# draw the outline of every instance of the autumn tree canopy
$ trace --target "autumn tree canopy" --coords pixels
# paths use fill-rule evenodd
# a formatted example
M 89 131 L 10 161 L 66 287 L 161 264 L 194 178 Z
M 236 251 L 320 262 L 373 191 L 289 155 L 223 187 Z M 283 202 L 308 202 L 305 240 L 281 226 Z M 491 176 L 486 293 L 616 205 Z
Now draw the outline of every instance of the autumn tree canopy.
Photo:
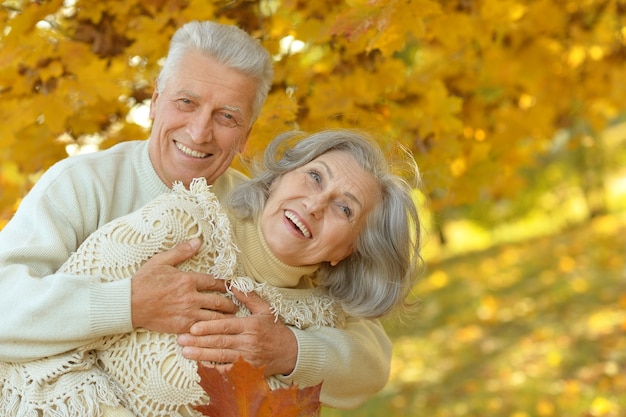
M 443 210 L 476 201 L 507 199 L 520 193 L 529 184 L 522 172 L 538 163 L 536 158 L 553 148 L 555 135 L 566 131 L 570 150 L 591 142 L 620 115 L 626 104 L 626 0 L 337 0 L 264 0 L 103 0 L 95 2 L 80 0 L 6 0 L 0 8 L 0 228 L 41 171 L 66 155 L 66 145 L 87 143 L 95 137 L 103 138 L 102 148 L 124 140 L 147 138 L 147 130 L 127 115 L 149 97 L 172 33 L 186 21 L 209 19 L 238 25 L 260 40 L 275 58 L 276 77 L 269 99 L 251 135 L 247 153 L 256 154 L 278 132 L 295 127 L 310 131 L 331 127 L 353 127 L 371 130 L 385 144 L 401 143 L 414 152 L 423 173 L 426 192 L 433 210 Z

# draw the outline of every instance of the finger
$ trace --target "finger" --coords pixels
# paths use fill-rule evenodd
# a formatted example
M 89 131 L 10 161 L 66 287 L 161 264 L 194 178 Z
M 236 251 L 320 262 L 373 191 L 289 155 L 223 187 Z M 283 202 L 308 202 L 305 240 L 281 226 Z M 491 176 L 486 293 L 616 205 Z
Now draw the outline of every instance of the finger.
M 168 265 L 175 266 L 192 257 L 198 250 L 201 244 L 201 240 L 198 238 L 194 238 L 186 242 L 180 243 L 171 249 L 155 255 L 145 263 L 147 264 L 152 263 L 158 263 Z
M 190 329 L 191 335 L 200 336 L 206 336 L 205 345 L 210 346 L 214 346 L 208 341 L 208 336 L 215 335 L 234 335 L 241 334 L 245 329 L 241 326 L 245 323 L 239 318 L 223 318 L 221 319 L 216 319 L 204 321 L 199 321 L 193 324 Z
M 214 368 L 223 374 L 227 372 L 231 369 L 233 365 L 232 363 L 222 364 L 218 364 L 211 362 L 200 362 L 205 366 Z
M 241 344 L 240 338 L 236 336 L 214 335 L 197 336 L 187 333 L 178 335 L 177 342 L 182 348 L 183 356 L 189 359 L 202 361 L 221 362 L 230 362 L 235 360 L 241 353 L 236 345 Z
M 196 286 L 199 291 L 217 291 L 222 293 L 226 293 L 226 287 L 225 280 L 221 279 L 217 279 L 211 275 L 197 273 L 197 282 Z
M 237 305 L 230 299 L 224 296 L 219 293 L 198 293 L 199 301 L 199 305 L 201 309 L 206 310 L 210 310 L 229 315 L 234 315 L 238 310 Z M 209 321 L 212 318 L 208 318 Z
M 273 315 L 271 304 L 260 297 L 257 293 L 251 292 L 246 294 L 232 287 L 232 291 L 236 299 L 248 308 L 249 311 L 254 315 L 258 315 L 262 314 Z
M 195 318 L 196 322 L 200 321 L 204 322 L 205 321 L 211 321 L 223 319 L 233 317 L 235 317 L 235 315 L 231 313 L 226 313 L 218 311 L 205 309 L 201 309 Z
M 199 365 L 204 367 L 207 368 L 211 368 L 217 370 L 219 373 L 224 374 L 228 372 L 233 367 L 233 363 L 219 364 L 214 362 L 204 361 L 198 361 Z
M 218 348 L 200 348 L 192 346 L 186 346 L 182 348 L 182 355 L 186 358 L 190 360 L 203 362 L 221 365 L 226 364 L 230 364 L 236 361 L 241 355 L 237 350 Z

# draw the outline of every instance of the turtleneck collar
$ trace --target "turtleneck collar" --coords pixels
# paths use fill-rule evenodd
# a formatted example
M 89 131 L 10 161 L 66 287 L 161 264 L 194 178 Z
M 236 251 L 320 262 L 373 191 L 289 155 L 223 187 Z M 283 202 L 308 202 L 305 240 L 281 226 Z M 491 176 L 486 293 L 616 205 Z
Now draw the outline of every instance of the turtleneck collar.
M 259 224 L 251 221 L 245 221 L 231 218 L 236 244 L 240 250 L 239 257 L 247 275 L 259 282 L 265 282 L 270 285 L 283 288 L 296 287 L 300 281 L 301 277 L 311 274 L 319 268 L 319 265 L 297 267 L 288 265 L 277 258 L 270 250 L 264 238 Z

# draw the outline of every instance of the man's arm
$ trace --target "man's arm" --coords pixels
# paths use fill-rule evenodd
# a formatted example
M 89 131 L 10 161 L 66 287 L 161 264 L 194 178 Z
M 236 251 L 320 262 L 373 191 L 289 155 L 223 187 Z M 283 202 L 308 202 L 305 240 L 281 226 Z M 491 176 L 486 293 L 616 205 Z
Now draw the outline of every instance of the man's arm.
M 304 386 L 309 386 L 322 382 L 321 403 L 336 408 L 355 408 L 383 389 L 389 378 L 392 350 L 391 342 L 380 323 L 376 321 L 350 318 L 343 329 L 324 327 L 301 330 L 290 328 L 296 335 L 298 342 L 298 360 L 294 372 L 287 376 L 278 378 Z
M 72 182 L 75 177 L 65 166 L 50 175 L 44 176 L 23 201 L 17 213 L 0 233 L 0 346 L 0 361 L 25 361 L 62 353 L 94 341 L 103 336 L 129 332 L 138 326 L 156 331 L 177 333 L 187 331 L 192 323 L 217 317 L 209 308 L 232 313 L 235 307 L 228 299 L 202 291 L 223 289 L 223 283 L 208 275 L 180 271 L 174 266 L 198 250 L 187 243 L 158 255 L 139 270 L 136 277 L 112 282 L 102 282 L 99 276 L 80 276 L 56 272 L 90 233 L 109 220 L 131 211 L 131 207 L 122 207 L 113 213 L 107 212 L 106 196 L 112 194 L 96 179 Z M 87 177 L 91 171 L 83 170 L 80 178 Z M 129 203 L 138 204 L 137 200 L 128 199 Z M 59 171 L 65 176 L 59 180 Z
M 71 198 L 69 192 L 57 194 L 45 192 L 44 187 L 36 187 L 23 201 L 17 213 L 0 233 L 0 338 L 0 361 L 20 361 L 36 359 L 70 350 L 103 335 L 131 330 L 129 298 L 130 294 L 130 280 L 104 284 L 95 277 L 78 277 L 68 274 L 56 274 L 57 269 L 66 261 L 81 239 L 80 233 L 88 226 L 81 223 L 83 207 L 77 198 Z

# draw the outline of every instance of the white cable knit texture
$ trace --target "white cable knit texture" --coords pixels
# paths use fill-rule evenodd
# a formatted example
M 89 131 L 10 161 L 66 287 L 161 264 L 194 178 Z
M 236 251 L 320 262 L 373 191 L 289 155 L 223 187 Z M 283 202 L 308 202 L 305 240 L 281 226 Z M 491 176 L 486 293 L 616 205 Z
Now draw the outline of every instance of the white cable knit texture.
M 0 363 L 0 417 L 99 417 L 112 416 L 179 417 L 201 416 L 190 405 L 208 403 L 209 399 L 199 385 L 196 362 L 184 358 L 174 335 L 157 333 L 140 329 L 128 334 L 105 337 L 80 349 L 52 357 L 24 363 Z M 203 242 L 197 254 L 179 265 L 180 270 L 203 272 L 228 279 L 230 285 L 244 292 L 255 291 L 270 304 L 277 317 L 287 324 L 299 327 L 341 325 L 344 319 L 343 313 L 336 302 L 320 287 L 308 290 L 283 289 L 260 283 L 244 276 L 237 260 L 237 248 L 233 241 L 229 222 L 217 199 L 204 179 L 195 179 L 187 191 L 181 183 L 174 184 L 172 193 L 163 195 L 141 209 L 111 222 L 94 232 L 64 264 L 59 271 L 86 277 L 98 277 L 106 282 L 131 277 L 144 262 L 153 256 L 193 237 L 200 237 Z M 268 381 L 273 389 L 282 385 L 278 379 L 270 377 Z M 239 315 L 249 315 L 249 311 L 241 306 Z

